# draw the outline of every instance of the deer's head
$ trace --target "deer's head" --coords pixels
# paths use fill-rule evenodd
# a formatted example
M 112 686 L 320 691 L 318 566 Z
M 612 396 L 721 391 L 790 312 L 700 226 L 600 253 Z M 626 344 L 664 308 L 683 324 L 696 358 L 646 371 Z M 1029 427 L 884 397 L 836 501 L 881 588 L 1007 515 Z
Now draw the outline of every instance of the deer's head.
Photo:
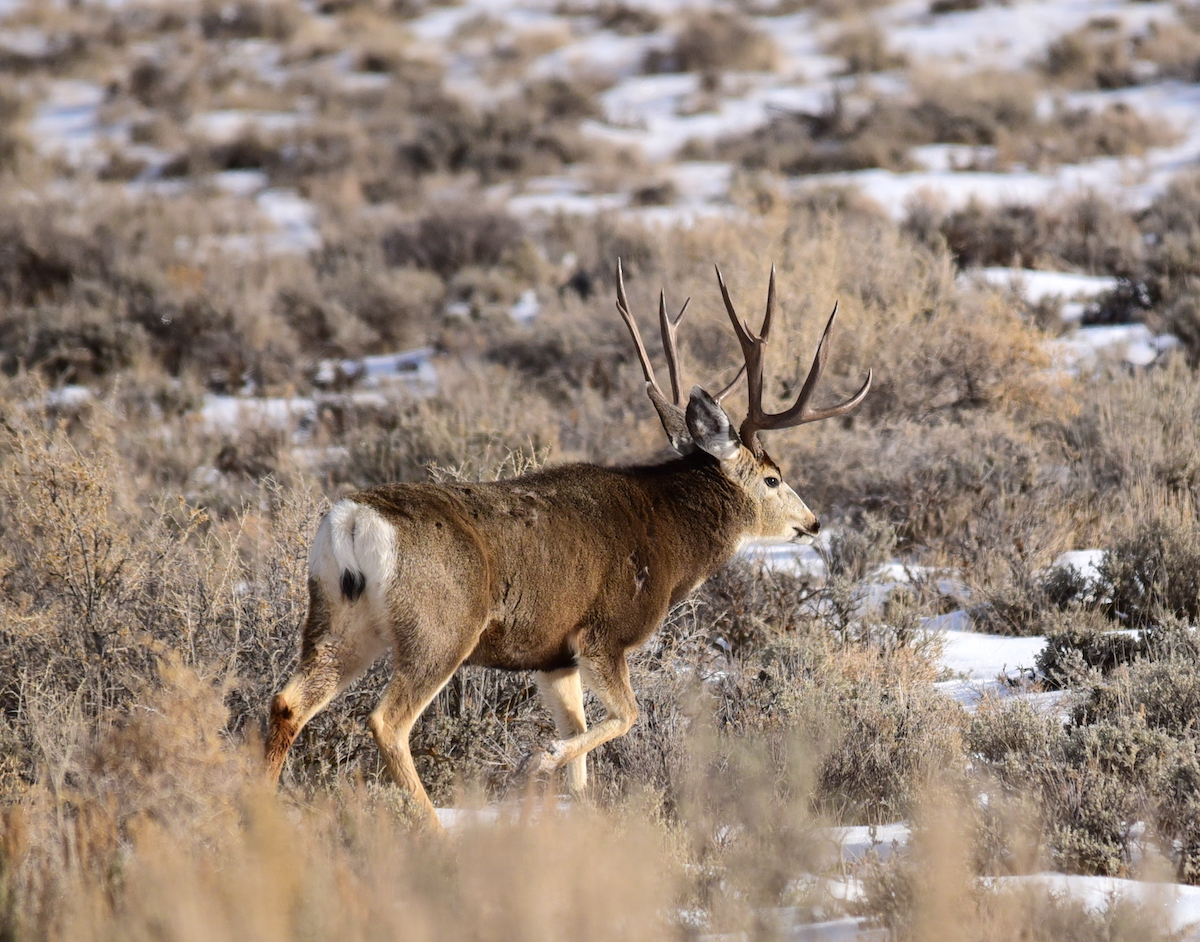
M 764 369 L 763 351 L 770 332 L 776 302 L 775 273 L 772 267 L 764 322 L 757 336 L 746 326 L 736 312 L 718 267 L 717 276 L 723 300 L 743 353 L 744 365 L 732 382 L 714 396 L 695 385 L 685 403 L 681 393 L 676 330 L 688 303 L 673 320 L 667 313 L 664 294 L 660 291 L 659 306 L 660 328 L 670 376 L 672 399 L 668 399 L 658 383 L 628 304 L 619 260 L 617 271 L 617 307 L 631 333 L 643 369 L 647 391 L 673 447 L 683 455 L 699 450 L 717 459 L 725 476 L 740 486 L 756 512 L 757 527 L 750 537 L 799 541 L 813 537 L 821 527 L 816 516 L 784 480 L 779 467 L 758 441 L 759 431 L 788 428 L 844 414 L 859 406 L 871 387 L 872 377 L 870 370 L 859 392 L 837 405 L 819 410 L 808 406 L 826 361 L 826 343 L 838 311 L 835 303 L 808 374 L 795 403 L 785 411 L 771 414 L 762 407 Z M 745 372 L 748 386 L 748 412 L 737 431 L 721 403 Z

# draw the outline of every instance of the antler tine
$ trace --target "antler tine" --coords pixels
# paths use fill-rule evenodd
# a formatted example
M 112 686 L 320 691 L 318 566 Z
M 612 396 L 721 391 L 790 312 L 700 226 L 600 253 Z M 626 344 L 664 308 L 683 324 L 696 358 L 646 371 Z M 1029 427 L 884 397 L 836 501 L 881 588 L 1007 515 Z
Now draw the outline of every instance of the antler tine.
M 719 392 L 712 397 L 718 402 L 721 402 L 736 386 L 746 372 L 746 367 L 744 362 L 731 381 Z
M 762 326 L 759 335 L 759 340 L 765 343 L 768 339 L 776 304 L 776 272 L 775 265 L 772 263 L 769 282 L 767 303 Z
M 686 299 L 679 313 L 673 321 L 668 317 L 665 302 L 665 292 L 660 290 L 659 305 L 659 315 L 661 336 L 668 367 L 674 404 L 682 408 L 684 404 L 682 397 L 676 331 L 690 303 L 690 297 Z
M 739 431 L 739 435 L 745 445 L 753 451 L 759 450 L 755 435 L 758 429 L 767 427 L 759 420 L 765 418 L 762 408 L 763 367 L 762 346 L 764 338 L 754 336 L 739 318 L 718 265 L 714 267 L 725 307 L 733 326 L 742 351 L 747 382 L 747 392 L 748 408 L 747 415 Z M 769 299 L 764 328 L 769 331 L 771 317 L 773 313 L 773 292 L 769 292 Z
M 792 427 L 848 413 L 859 405 L 870 390 L 874 372 L 869 370 L 864 384 L 852 397 L 834 406 L 819 410 L 810 409 L 808 404 L 819 382 L 828 354 L 826 344 L 838 312 L 836 302 L 825 327 L 812 364 L 795 403 L 787 410 L 778 414 L 767 413 L 762 407 L 763 377 L 763 347 L 769 334 L 776 303 L 775 270 L 773 265 L 768 292 L 767 306 L 760 335 L 755 338 L 737 315 L 718 267 L 717 276 L 723 299 L 743 351 L 748 381 L 748 411 L 738 433 L 744 445 L 754 451 L 759 449 L 757 431 Z
M 631 334 L 644 375 L 646 383 L 661 393 L 656 380 L 653 369 L 638 329 L 630 311 L 624 284 L 621 260 L 617 260 L 617 308 Z
M 783 428 L 818 421 L 847 413 L 860 404 L 869 391 L 873 377 L 873 371 L 869 370 L 864 384 L 854 396 L 834 406 L 820 410 L 810 410 L 808 404 L 818 383 L 827 358 L 826 342 L 830 334 L 838 312 L 838 306 L 836 302 L 825 327 L 809 372 L 794 405 L 784 412 L 773 416 L 765 416 L 772 423 L 761 428 Z
M 669 401 L 658 384 L 649 358 L 629 306 L 624 284 L 622 263 L 617 259 L 617 308 L 632 337 L 645 379 L 647 394 L 655 408 L 672 445 L 680 452 L 686 454 L 694 447 L 686 422 L 686 414 L 680 402 L 677 353 L 674 334 L 674 330 L 683 314 L 682 310 L 673 325 L 665 313 L 665 301 L 660 296 L 660 316 L 675 402 Z
M 744 350 L 747 346 L 752 345 L 754 339 L 747 328 L 742 322 L 732 302 L 725 282 L 719 267 L 714 265 L 719 286 L 725 307 L 734 327 L 738 339 Z

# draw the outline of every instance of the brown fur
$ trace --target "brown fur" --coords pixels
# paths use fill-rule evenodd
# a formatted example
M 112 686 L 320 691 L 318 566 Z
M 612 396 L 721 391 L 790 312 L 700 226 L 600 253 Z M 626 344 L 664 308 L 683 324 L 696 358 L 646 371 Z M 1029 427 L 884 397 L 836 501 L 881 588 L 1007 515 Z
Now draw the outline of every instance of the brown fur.
M 501 482 L 466 485 L 390 485 L 351 495 L 350 500 L 376 510 L 394 529 L 400 552 L 388 599 L 390 630 L 375 652 L 391 646 L 395 654 L 395 676 L 370 724 L 394 776 L 430 812 L 407 751 L 407 734 L 418 714 L 462 663 L 541 672 L 540 687 L 579 668 L 610 713 L 609 727 L 585 732 L 575 694 L 551 703 L 565 748 L 533 762 L 535 769 L 558 767 L 582 758 L 580 737 L 589 737 L 585 751 L 627 730 L 637 716 L 624 654 L 641 643 L 660 625 L 668 610 L 730 559 L 745 538 L 764 535 L 764 524 L 780 531 L 780 517 L 794 517 L 793 529 L 815 530 L 816 520 L 797 498 L 788 513 L 772 512 L 748 485 L 778 469 L 767 455 L 757 459 L 743 447 L 735 460 L 722 462 L 701 451 L 657 465 L 618 469 L 572 464 Z M 314 579 L 310 584 L 310 612 L 303 629 L 300 671 L 272 703 L 266 758 L 271 776 L 276 778 L 299 728 L 375 659 L 371 654 L 346 656 L 344 640 L 333 623 L 336 608 L 354 606 Z M 582 779 L 582 763 L 576 763 L 570 779 Z
M 310 608 L 303 632 L 299 670 L 272 703 L 266 758 L 271 781 L 277 780 L 289 747 L 304 724 L 387 649 L 394 652 L 394 674 L 369 724 L 390 773 L 433 825 L 437 817 L 415 771 L 407 739 L 415 719 L 462 663 L 535 672 L 561 738 L 525 761 L 533 774 L 566 767 L 572 792 L 585 788 L 587 751 L 627 731 L 638 715 L 625 657 L 660 625 L 669 609 L 727 562 L 745 540 L 753 538 L 802 539 L 818 532 L 818 519 L 782 479 L 779 469 L 757 441 L 755 432 L 844 414 L 857 405 L 870 387 L 870 375 L 855 398 L 816 413 L 806 405 L 820 375 L 825 336 L 795 406 L 772 416 L 761 408 L 762 357 L 775 301 L 773 271 L 761 335 L 751 335 L 738 319 L 718 271 L 723 296 L 746 359 L 751 410 L 739 438 L 719 402 L 697 386 L 684 406 L 678 387 L 674 326 L 660 297 L 660 321 L 675 399 L 669 402 L 658 386 L 629 308 L 618 264 L 618 306 L 635 342 L 650 396 L 671 442 L 685 456 L 657 465 L 627 468 L 569 465 L 502 482 L 468 485 L 387 485 L 340 500 L 323 522 L 310 560 Z M 586 729 L 581 680 L 605 707 L 606 717 L 591 729 Z

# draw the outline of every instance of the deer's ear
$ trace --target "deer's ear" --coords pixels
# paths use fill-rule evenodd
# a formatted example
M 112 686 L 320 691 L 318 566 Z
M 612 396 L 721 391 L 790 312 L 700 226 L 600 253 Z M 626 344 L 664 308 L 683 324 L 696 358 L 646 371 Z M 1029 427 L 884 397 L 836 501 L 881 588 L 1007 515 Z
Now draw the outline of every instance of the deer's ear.
M 699 386 L 694 386 L 691 392 L 686 412 L 687 427 L 696 446 L 720 460 L 729 460 L 737 454 L 740 444 L 727 415 L 721 405 Z

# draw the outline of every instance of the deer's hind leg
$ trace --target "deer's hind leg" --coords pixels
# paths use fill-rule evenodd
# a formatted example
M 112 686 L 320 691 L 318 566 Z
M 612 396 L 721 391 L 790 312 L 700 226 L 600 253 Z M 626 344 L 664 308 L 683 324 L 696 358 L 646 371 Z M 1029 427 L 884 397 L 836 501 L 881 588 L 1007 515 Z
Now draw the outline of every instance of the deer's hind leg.
M 435 809 L 416 772 L 409 743 L 410 732 L 417 719 L 471 652 L 484 628 L 487 613 L 482 605 L 474 606 L 454 598 L 448 589 L 439 595 L 440 606 L 433 603 L 412 605 L 413 614 L 397 623 L 394 673 L 368 723 L 391 777 L 414 801 L 427 826 L 440 829 Z M 437 611 L 437 617 L 420 615 Z
M 536 673 L 535 678 L 539 692 L 550 710 L 559 736 L 564 740 L 585 732 L 587 727 L 580 670 L 574 666 L 563 670 Z M 586 755 L 581 755 L 566 764 L 567 785 L 572 795 L 578 797 L 585 792 L 587 783 Z
M 309 578 L 310 604 L 302 635 L 300 665 L 281 691 L 274 696 L 270 706 L 269 726 L 265 749 L 266 775 L 272 784 L 277 782 L 290 747 L 306 723 L 363 673 L 384 649 L 377 635 L 359 623 L 368 617 L 364 602 L 347 603 L 343 600 L 332 601 L 318 579 Z M 339 606 L 335 619 L 334 605 Z

